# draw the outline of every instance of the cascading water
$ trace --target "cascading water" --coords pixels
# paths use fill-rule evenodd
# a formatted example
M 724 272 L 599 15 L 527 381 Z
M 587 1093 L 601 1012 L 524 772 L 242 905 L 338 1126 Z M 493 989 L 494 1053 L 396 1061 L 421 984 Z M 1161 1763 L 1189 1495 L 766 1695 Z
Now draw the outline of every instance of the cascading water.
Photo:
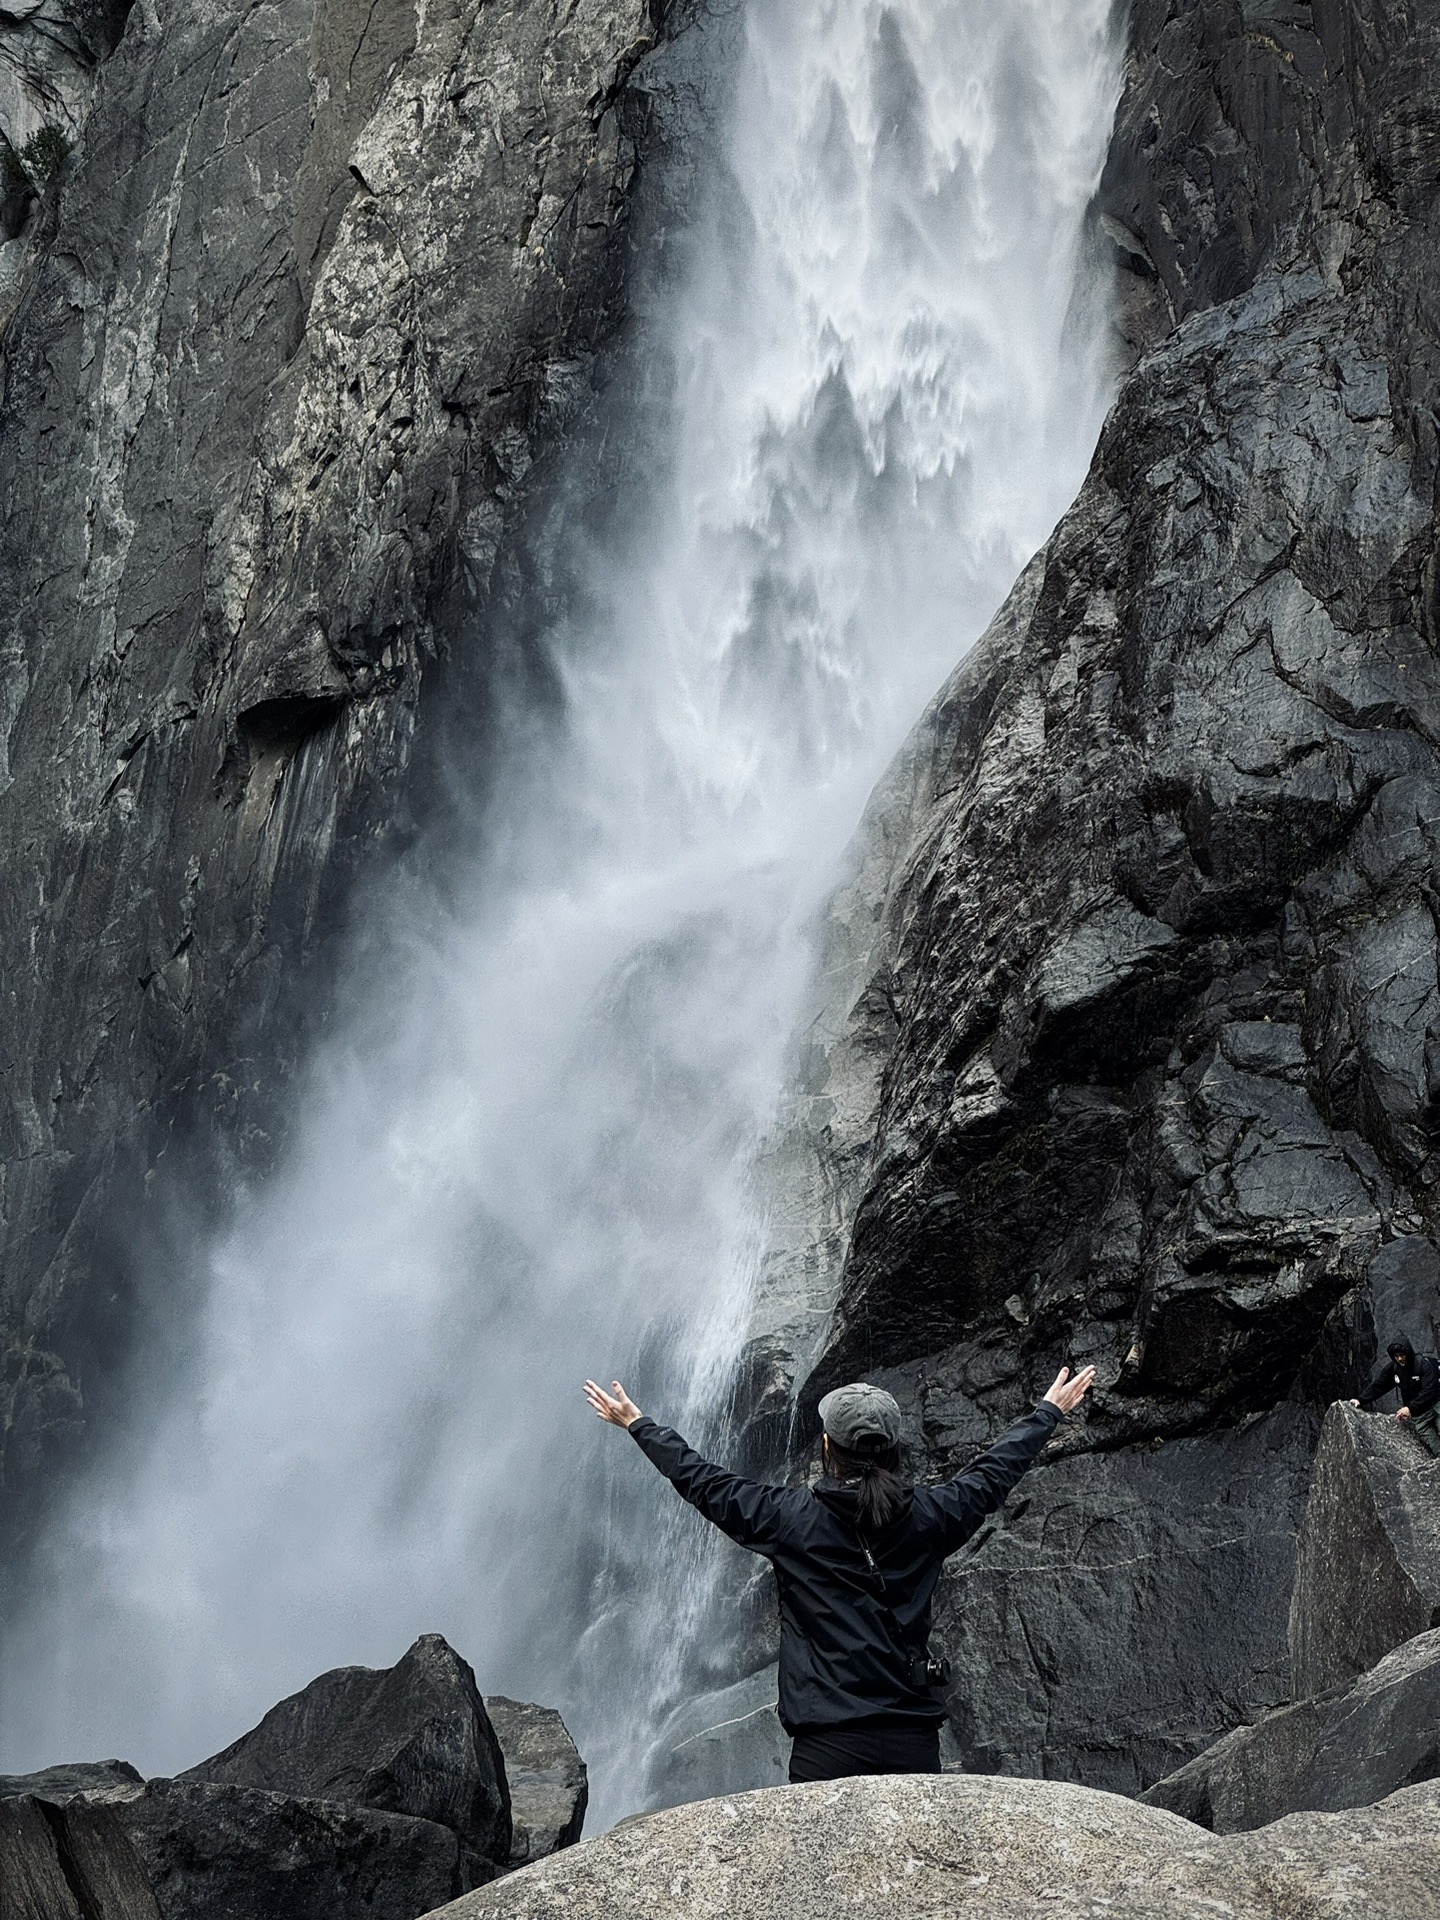
M 1098 175 L 1118 80 L 1108 0 L 755 0 L 743 24 L 724 141 L 675 282 L 651 290 L 642 361 L 664 371 L 661 437 L 618 536 L 597 543 L 581 460 L 543 536 L 583 586 L 552 616 L 543 644 L 564 710 L 542 723 L 514 696 L 511 737 L 464 886 L 408 904 L 387 942 L 394 976 L 355 1010 L 312 1071 L 282 1167 L 240 1203 L 228 1237 L 205 1255 L 211 1286 L 193 1382 L 158 1413 L 146 1448 L 87 1484 L 49 1543 L 55 1589 L 7 1648 L 1 1762 L 20 1766 L 117 1750 L 154 1772 L 193 1762 L 327 1665 L 392 1662 L 417 1631 L 442 1630 L 474 1662 L 484 1687 L 560 1703 L 593 1766 L 599 1824 L 635 1804 L 646 1743 L 680 1685 L 681 1599 L 699 1592 L 699 1530 L 620 1435 L 596 1429 L 577 1392 L 584 1374 L 621 1375 L 658 1415 L 703 1421 L 743 1331 L 756 1233 L 747 1169 L 778 1096 L 810 959 L 806 931 L 871 786 L 942 676 L 971 642 L 1083 477 L 1102 409 L 1097 324 L 1073 324 L 1082 212 Z

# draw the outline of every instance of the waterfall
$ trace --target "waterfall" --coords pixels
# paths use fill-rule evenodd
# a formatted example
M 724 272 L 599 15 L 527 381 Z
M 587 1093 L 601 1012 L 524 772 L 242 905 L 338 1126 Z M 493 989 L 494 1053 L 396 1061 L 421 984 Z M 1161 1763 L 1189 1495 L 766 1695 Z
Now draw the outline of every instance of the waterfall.
M 533 672 L 498 673 L 504 747 L 452 886 L 397 893 L 306 1077 L 281 1165 L 238 1199 L 230 1227 L 194 1260 L 207 1288 L 192 1377 L 168 1390 L 140 1447 L 91 1475 L 49 1538 L 52 1587 L 7 1649 L 1 1763 L 18 1766 L 117 1751 L 154 1773 L 195 1762 L 324 1667 L 392 1663 L 418 1631 L 442 1630 L 475 1665 L 482 1687 L 560 1704 L 594 1768 L 599 1825 L 634 1805 L 645 1741 L 673 1701 L 684 1601 L 698 1583 L 695 1527 L 623 1435 L 593 1423 L 579 1381 L 619 1376 L 657 1417 L 703 1422 L 743 1331 L 758 1232 L 748 1168 L 783 1086 L 787 1043 L 807 989 L 810 926 L 869 790 L 942 677 L 972 642 L 1082 480 L 1104 406 L 1100 303 L 1075 300 L 1083 212 L 1099 174 L 1119 79 L 1108 0 L 757 0 L 729 31 L 729 103 L 669 271 L 647 284 L 630 400 L 649 437 L 616 507 L 611 464 L 578 453 L 534 539 L 557 588 L 531 645 L 559 699 L 537 708 Z M 627 406 L 614 399 L 591 446 L 626 432 Z

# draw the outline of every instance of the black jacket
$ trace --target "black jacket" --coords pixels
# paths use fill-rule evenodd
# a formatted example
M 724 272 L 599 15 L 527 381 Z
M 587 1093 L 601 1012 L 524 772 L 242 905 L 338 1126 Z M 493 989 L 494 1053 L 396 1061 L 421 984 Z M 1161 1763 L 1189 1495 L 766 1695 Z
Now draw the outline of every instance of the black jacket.
M 802 1489 L 766 1485 L 731 1474 L 699 1457 L 677 1433 L 643 1417 L 628 1429 L 649 1459 L 702 1514 L 740 1545 L 769 1559 L 774 1567 L 780 1604 L 779 1717 L 787 1733 L 880 1717 L 936 1724 L 946 1717 L 938 1691 L 911 1680 L 912 1656 L 924 1652 L 930 1631 L 932 1598 L 942 1562 L 968 1539 L 1028 1469 L 1062 1417 L 1053 1404 L 1044 1401 L 958 1476 L 941 1486 L 908 1488 L 906 1508 L 893 1522 L 867 1537 L 876 1568 L 872 1572 L 854 1522 L 857 1490 L 829 1480 Z
M 1412 1355 L 1409 1361 L 1399 1363 L 1387 1356 L 1386 1362 L 1376 1374 L 1365 1394 L 1359 1397 L 1362 1407 L 1368 1407 L 1391 1391 L 1397 1391 L 1400 1396 L 1399 1405 L 1408 1408 L 1413 1416 L 1427 1411 L 1440 1402 L 1440 1361 L 1429 1355 Z

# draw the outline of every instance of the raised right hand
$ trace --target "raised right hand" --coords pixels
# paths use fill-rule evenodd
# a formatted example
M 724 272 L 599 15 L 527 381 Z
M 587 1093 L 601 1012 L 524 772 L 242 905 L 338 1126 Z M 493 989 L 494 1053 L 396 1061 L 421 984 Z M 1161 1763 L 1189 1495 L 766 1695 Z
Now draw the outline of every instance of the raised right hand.
M 1043 1398 L 1056 1406 L 1064 1413 L 1068 1413 L 1078 1405 L 1093 1384 L 1096 1376 L 1096 1368 L 1090 1365 L 1072 1379 L 1068 1368 L 1062 1367 L 1054 1382 Z

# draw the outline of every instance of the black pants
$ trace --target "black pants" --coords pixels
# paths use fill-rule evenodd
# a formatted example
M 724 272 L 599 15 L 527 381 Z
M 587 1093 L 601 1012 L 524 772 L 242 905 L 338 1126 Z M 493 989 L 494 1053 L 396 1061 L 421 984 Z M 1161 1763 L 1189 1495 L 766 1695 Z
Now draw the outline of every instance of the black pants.
M 794 1736 L 789 1772 L 790 1783 L 826 1781 L 856 1775 L 940 1772 L 938 1725 L 860 1722 L 820 1729 L 802 1730 Z

